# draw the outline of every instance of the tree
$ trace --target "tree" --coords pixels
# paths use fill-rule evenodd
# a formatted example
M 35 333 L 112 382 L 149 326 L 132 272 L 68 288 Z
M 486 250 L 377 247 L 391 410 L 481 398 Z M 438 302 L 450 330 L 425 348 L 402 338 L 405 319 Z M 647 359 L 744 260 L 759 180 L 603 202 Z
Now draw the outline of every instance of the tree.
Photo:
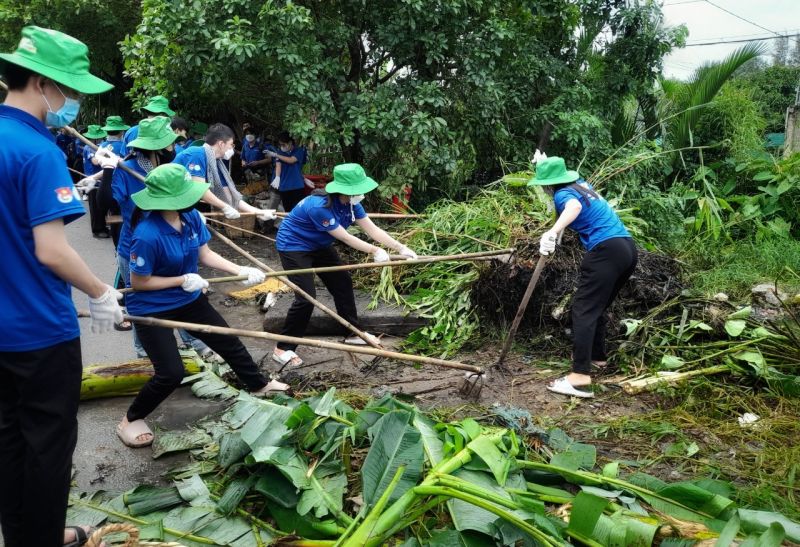
M 436 192 L 451 194 L 467 182 L 478 167 L 492 171 L 502 159 L 523 163 L 537 145 L 548 147 L 548 151 L 581 156 L 601 151 L 610 143 L 606 120 L 616 114 L 625 95 L 651 87 L 664 55 L 681 39 L 681 31 L 660 27 L 660 10 L 651 2 L 629 4 L 624 0 L 548 0 L 539 2 L 491 0 L 348 0 L 290 2 L 223 0 L 212 3 L 193 0 L 179 11 L 167 0 L 144 0 L 141 26 L 123 45 L 128 75 L 133 79 L 132 99 L 139 102 L 155 91 L 172 96 L 186 109 L 236 121 L 248 112 L 274 124 L 280 119 L 291 132 L 351 161 L 361 162 L 392 191 L 409 182 L 421 190 L 436 186 Z
M 761 70 L 740 76 L 737 76 L 736 80 L 742 80 L 743 84 L 754 87 L 753 99 L 757 104 L 766 121 L 766 132 L 783 132 L 787 108 L 795 103 L 796 89 L 800 82 L 800 66 L 791 67 L 787 66 L 769 66 Z
M 793 47 L 789 62 L 790 66 L 795 67 L 800 67 L 800 34 L 794 35 L 793 43 Z
M 781 36 L 775 40 L 775 47 L 773 55 L 773 64 L 776 66 L 786 66 L 789 59 L 789 36 Z

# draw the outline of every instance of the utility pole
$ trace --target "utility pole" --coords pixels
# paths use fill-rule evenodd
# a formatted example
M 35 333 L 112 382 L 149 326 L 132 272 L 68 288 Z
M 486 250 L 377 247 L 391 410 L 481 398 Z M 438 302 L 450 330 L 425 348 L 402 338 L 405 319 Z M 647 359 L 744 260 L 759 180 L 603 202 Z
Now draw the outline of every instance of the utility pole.
M 789 107 L 786 114 L 785 131 L 784 158 L 788 157 L 794 153 L 800 152 L 800 81 L 796 89 L 796 95 L 795 104 Z

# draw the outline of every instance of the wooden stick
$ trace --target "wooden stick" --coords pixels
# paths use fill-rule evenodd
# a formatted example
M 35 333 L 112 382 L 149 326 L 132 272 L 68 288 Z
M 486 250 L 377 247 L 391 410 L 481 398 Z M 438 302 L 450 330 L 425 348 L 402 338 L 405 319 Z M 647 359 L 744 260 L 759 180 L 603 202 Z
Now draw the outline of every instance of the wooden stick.
M 425 215 L 417 214 L 404 214 L 382 213 L 367 213 L 368 216 L 373 219 L 396 220 L 408 219 L 425 218 Z M 208 218 L 215 217 L 224 216 L 223 213 L 211 212 L 213 213 L 204 213 Z M 276 216 L 282 218 L 288 216 L 288 213 L 276 211 Z M 242 216 L 258 214 L 256 213 L 242 212 Z
M 284 276 L 280 276 L 279 280 L 310 302 L 319 309 L 330 316 L 345 327 L 374 348 L 380 349 L 381 345 L 373 340 L 363 332 L 332 310 L 313 297 L 301 288 Z M 223 242 L 266 272 L 273 272 L 274 270 L 247 252 L 217 230 L 208 226 L 210 232 Z
M 504 249 L 500 250 L 431 257 L 391 261 L 387 262 L 371 262 L 312 268 L 278 271 L 270 271 L 265 277 L 271 277 L 310 274 L 316 274 L 332 272 L 346 271 L 369 268 L 379 268 L 417 265 L 448 261 L 452 261 L 469 260 L 500 255 L 506 255 L 514 252 L 514 249 Z
M 217 218 L 209 218 L 206 213 L 206 219 L 211 222 L 252 235 L 272 242 L 276 242 L 276 240 L 265 235 L 252 231 L 229 224 L 216 219 Z
M 248 279 L 248 275 L 239 275 L 235 276 L 231 276 L 206 279 L 207 282 L 212 284 L 217 283 L 233 282 L 238 281 L 243 281 Z M 138 292 L 132 288 L 125 288 L 123 289 L 118 289 L 118 292 L 125 294 L 134 292 Z
M 200 324 L 149 317 L 131 316 L 125 315 L 124 319 L 139 324 L 172 329 L 181 328 L 190 331 L 204 332 L 234 336 L 242 336 L 300 345 L 304 345 L 327 349 L 337 350 L 349 353 L 357 353 L 383 357 L 405 361 L 429 364 L 454 369 L 469 371 L 478 374 L 482 374 L 484 370 L 479 367 L 459 362 L 396 352 L 381 349 L 350 345 L 313 339 L 294 337 L 264 332 Z
M 87 146 L 96 151 L 98 150 L 98 146 L 87 139 L 75 129 L 69 126 L 65 126 L 64 129 L 66 129 L 71 135 L 80 140 Z M 146 179 L 139 173 L 128 167 L 121 161 L 120 161 L 116 167 L 120 169 L 131 175 L 142 182 Z
M 501 366 L 511 347 L 517 330 L 525 313 L 530 299 L 538 281 L 542 270 L 546 263 L 547 259 L 546 255 L 541 255 L 538 260 L 534 271 L 519 306 L 508 334 L 502 348 L 501 353 L 495 366 Z

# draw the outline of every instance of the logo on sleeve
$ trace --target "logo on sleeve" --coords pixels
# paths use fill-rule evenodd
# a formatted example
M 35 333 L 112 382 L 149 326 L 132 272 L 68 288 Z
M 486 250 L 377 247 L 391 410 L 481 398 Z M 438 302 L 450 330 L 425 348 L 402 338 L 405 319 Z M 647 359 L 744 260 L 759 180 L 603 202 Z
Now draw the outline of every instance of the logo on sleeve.
M 130 264 L 138 267 L 142 267 L 145 265 L 145 261 L 143 257 L 139 256 L 138 257 L 135 253 L 131 253 L 130 258 Z
M 75 199 L 72 187 L 62 187 L 55 189 L 55 191 L 58 201 L 64 204 L 71 203 Z
M 334 226 L 336 223 L 336 219 L 332 217 L 329 222 L 331 226 Z

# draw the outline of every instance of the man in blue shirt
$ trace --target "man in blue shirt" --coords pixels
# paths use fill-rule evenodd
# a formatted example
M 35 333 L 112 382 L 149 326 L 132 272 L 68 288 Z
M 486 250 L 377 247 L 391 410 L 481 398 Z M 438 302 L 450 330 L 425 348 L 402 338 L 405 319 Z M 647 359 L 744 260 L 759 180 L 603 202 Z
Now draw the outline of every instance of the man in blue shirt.
M 305 180 L 302 174 L 303 167 L 307 160 L 306 150 L 303 146 L 298 147 L 288 133 L 284 131 L 278 136 L 279 152 L 268 151 L 267 155 L 276 160 L 275 174 L 271 186 L 279 192 L 284 210 L 288 213 L 305 197 L 304 187 Z
M 170 125 L 172 129 L 178 137 L 175 142 L 174 147 L 176 155 L 186 149 L 191 144 L 188 139 L 189 125 L 185 119 L 177 116 L 174 116 L 171 121 Z
M 248 125 L 244 132 L 244 139 L 242 143 L 242 149 L 241 156 L 242 166 L 245 171 L 245 176 L 249 179 L 253 179 L 260 178 L 263 174 L 265 166 L 273 160 L 265 159 L 262 149 L 262 143 L 257 137 L 253 128 Z
M 87 46 L 72 37 L 53 30 L 30 26 L 22 28 L 22 37 L 14 54 L 0 54 L 3 74 L 9 90 L 0 112 L 0 234 L 0 250 L 4 270 L 0 280 L 0 324 L 4 325 L 0 345 L 0 521 L 6 547 L 56 547 L 73 540 L 78 531 L 64 532 L 73 451 L 77 440 L 77 416 L 82 370 L 79 326 L 71 295 L 71 285 L 88 295 L 93 332 L 105 332 L 123 318 L 117 302 L 118 293 L 95 276 L 67 241 L 64 225 L 81 216 L 84 212 L 58 147 L 46 126 L 61 128 L 73 122 L 79 111 L 81 94 L 94 94 L 109 90 L 112 86 L 90 74 Z
M 93 237 L 100 238 L 109 238 L 109 233 L 105 218 L 105 211 L 101 210 L 98 200 L 98 192 L 96 188 L 97 183 L 102 175 L 102 169 L 95 162 L 95 152 L 93 148 L 85 145 L 83 153 L 83 174 L 87 176 L 78 183 L 79 188 L 81 188 L 88 198 L 90 218 L 90 225 Z M 102 139 L 107 138 L 107 133 L 98 125 L 89 125 L 88 130 L 83 136 L 102 147 Z
M 159 95 L 150 98 L 147 104 L 142 109 L 146 114 L 146 118 L 152 118 L 159 115 L 165 115 L 171 117 L 175 115 L 175 111 L 170 108 L 168 100 L 166 97 Z M 126 148 L 126 153 L 128 152 L 127 147 L 129 143 L 138 137 L 138 125 L 135 125 L 126 131 L 123 138 L 123 142 Z

